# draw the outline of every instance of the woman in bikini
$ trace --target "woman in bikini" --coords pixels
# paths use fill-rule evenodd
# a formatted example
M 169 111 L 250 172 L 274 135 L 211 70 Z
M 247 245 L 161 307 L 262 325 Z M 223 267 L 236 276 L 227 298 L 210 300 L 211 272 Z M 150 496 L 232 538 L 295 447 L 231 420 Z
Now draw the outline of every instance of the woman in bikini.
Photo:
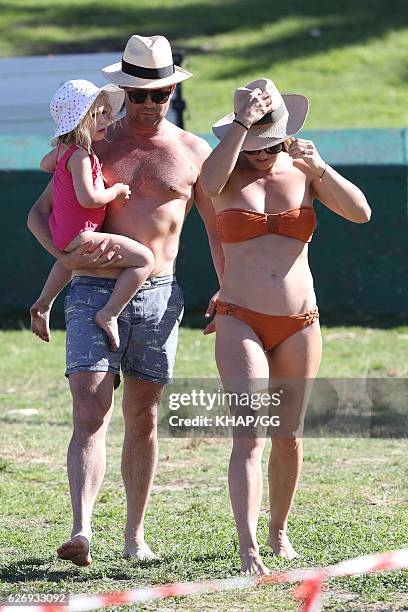
M 316 377 L 321 358 L 322 346 L 319 318 L 312 278 L 307 259 L 308 249 L 316 224 L 313 201 L 316 197 L 333 212 L 354 223 L 369 222 L 371 210 L 362 192 L 322 160 L 312 141 L 293 137 L 303 126 L 308 110 L 308 98 L 295 94 L 281 96 L 272 80 L 260 79 L 235 92 L 234 112 L 218 121 L 212 128 L 220 142 L 203 165 L 202 177 L 204 189 L 213 199 L 217 215 L 218 232 L 224 248 L 225 268 L 216 307 L 216 361 L 225 390 L 251 393 L 275 386 L 276 380 L 296 381 L 282 397 L 282 414 L 299 425 L 298 416 L 304 413 L 311 390 L 310 381 Z M 229 489 L 239 540 L 243 573 L 269 573 L 260 556 L 256 533 L 262 497 L 261 459 L 266 437 L 234 432 L 229 469 Z M 302 442 L 298 426 L 289 427 L 290 433 L 273 437 L 268 469 L 270 510 L 268 543 L 276 555 L 290 559 L 297 555 L 287 537 L 287 523 L 302 465 Z

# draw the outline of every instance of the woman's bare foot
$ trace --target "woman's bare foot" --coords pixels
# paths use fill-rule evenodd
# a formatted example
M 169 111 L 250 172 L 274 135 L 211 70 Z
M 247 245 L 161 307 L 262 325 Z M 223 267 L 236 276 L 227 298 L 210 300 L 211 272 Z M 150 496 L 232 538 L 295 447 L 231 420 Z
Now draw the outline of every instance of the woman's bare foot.
M 50 331 L 49 327 L 50 309 L 51 309 L 49 304 L 44 304 L 39 300 L 33 304 L 30 309 L 31 323 L 31 328 L 33 333 L 46 342 L 50 342 Z
M 81 535 L 77 535 L 70 540 L 62 544 L 57 550 L 58 559 L 59 558 L 63 560 L 68 560 L 78 566 L 89 566 L 92 562 L 92 558 L 90 554 L 90 540 L 86 537 Z
M 124 558 L 129 559 L 134 559 L 138 561 L 149 561 L 160 560 L 160 557 L 153 552 L 147 544 L 147 543 L 143 541 L 139 542 L 131 541 L 133 542 L 126 542 L 124 552 Z
M 271 527 L 269 529 L 268 544 L 272 549 L 275 555 L 286 559 L 291 560 L 298 557 L 298 553 L 294 549 L 291 544 L 288 538 L 286 531 L 282 529 L 275 529 Z
M 241 560 L 241 573 L 245 575 L 251 575 L 255 574 L 262 575 L 269 575 L 270 571 L 268 567 L 264 564 L 258 552 L 252 548 L 240 554 Z
M 113 352 L 118 351 L 120 343 L 118 325 L 117 321 L 117 317 L 109 313 L 103 308 L 96 313 L 95 317 L 95 321 L 97 325 L 103 329 L 103 331 L 107 334 L 111 350 Z

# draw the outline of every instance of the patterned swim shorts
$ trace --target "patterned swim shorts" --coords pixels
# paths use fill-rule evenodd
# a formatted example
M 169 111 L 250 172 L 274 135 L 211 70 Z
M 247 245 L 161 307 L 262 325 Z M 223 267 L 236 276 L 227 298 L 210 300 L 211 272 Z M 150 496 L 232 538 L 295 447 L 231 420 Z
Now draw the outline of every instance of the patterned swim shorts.
M 184 311 L 182 291 L 173 275 L 151 277 L 147 280 L 119 317 L 118 322 L 120 341 L 119 351 L 111 352 L 106 334 L 102 330 L 94 321 L 95 313 L 106 304 L 115 285 L 116 279 L 82 276 L 74 277 L 65 300 L 66 342 L 66 376 L 81 371 L 113 372 L 116 376 L 116 387 L 119 383 L 119 373 L 121 368 L 124 376 L 132 375 L 142 379 L 165 384 L 171 381 L 177 345 L 178 329 Z

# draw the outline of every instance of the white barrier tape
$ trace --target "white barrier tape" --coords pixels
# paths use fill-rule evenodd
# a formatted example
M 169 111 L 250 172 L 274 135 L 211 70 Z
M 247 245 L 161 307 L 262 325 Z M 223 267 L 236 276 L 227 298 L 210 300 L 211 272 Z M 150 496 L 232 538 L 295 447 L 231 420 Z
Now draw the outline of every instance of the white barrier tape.
M 293 590 L 293 596 L 302 601 L 301 612 L 318 612 L 320 608 L 320 596 L 325 580 L 329 578 L 353 575 L 387 570 L 408 569 L 408 548 L 403 550 L 372 554 L 344 561 L 332 566 L 286 571 L 263 576 L 243 576 L 231 578 L 189 583 L 177 583 L 138 588 L 127 591 L 92 595 L 70 595 L 68 608 L 70 612 L 77 612 L 135 603 L 140 603 L 170 597 L 193 595 L 215 592 L 222 592 L 238 589 L 244 589 L 257 586 L 293 582 L 302 582 Z M 67 610 L 67 606 L 24 606 L 25 612 L 54 612 Z M 15 606 L 5 605 L 0 606 L 0 612 L 15 612 Z

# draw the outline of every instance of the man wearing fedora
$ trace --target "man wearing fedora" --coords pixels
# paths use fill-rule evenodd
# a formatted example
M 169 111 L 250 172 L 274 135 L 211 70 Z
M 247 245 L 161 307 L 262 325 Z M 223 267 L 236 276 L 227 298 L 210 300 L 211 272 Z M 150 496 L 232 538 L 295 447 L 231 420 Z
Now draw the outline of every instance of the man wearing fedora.
M 107 184 L 122 182 L 130 185 L 131 197 L 125 205 L 114 202 L 108 206 L 103 231 L 128 236 L 152 249 L 155 259 L 154 272 L 119 317 L 120 349 L 111 353 L 105 337 L 93 320 L 93 315 L 108 298 L 120 269 L 114 266 L 121 256 L 116 244 L 106 241 L 96 249 L 90 242 L 67 255 L 53 246 L 48 229 L 48 218 L 53 204 L 50 184 L 34 205 L 29 215 L 28 226 L 44 247 L 74 273 L 76 280 L 66 299 L 67 351 L 67 374 L 73 399 L 73 433 L 68 451 L 68 474 L 73 512 L 73 527 L 70 539 L 57 549 L 58 556 L 80 566 L 90 565 L 91 519 L 94 503 L 104 476 L 106 455 L 105 438 L 113 408 L 113 390 L 121 368 L 124 375 L 123 411 L 125 428 L 122 462 L 122 473 L 127 499 L 127 514 L 124 555 L 142 560 L 156 558 L 144 539 L 143 522 L 157 463 L 158 451 L 156 426 L 159 406 L 164 386 L 171 379 L 177 341 L 178 328 L 183 312 L 182 292 L 173 274 L 181 230 L 185 217 L 195 202 L 206 226 L 215 265 L 220 276 L 223 263 L 221 246 L 216 236 L 215 217 L 211 200 L 203 192 L 199 177 L 202 164 L 211 151 L 204 140 L 177 127 L 165 119 L 175 85 L 193 75 L 173 64 L 170 43 L 162 36 L 143 37 L 136 35 L 129 38 L 121 62 L 102 69 L 106 78 L 125 90 L 126 117 L 108 130 L 107 139 L 97 145 L 96 153 L 103 164 L 103 171 Z

